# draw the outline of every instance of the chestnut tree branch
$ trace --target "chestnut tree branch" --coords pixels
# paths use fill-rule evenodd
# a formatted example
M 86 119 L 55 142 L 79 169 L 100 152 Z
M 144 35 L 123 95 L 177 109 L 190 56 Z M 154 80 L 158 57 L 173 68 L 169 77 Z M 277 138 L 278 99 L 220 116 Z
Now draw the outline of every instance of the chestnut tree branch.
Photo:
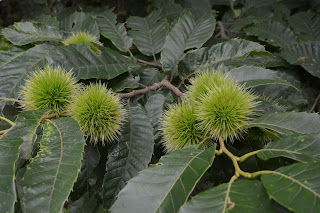
M 221 21 L 217 21 L 217 24 L 220 30 L 219 35 L 220 33 L 221 38 L 225 39 L 229 39 L 230 38 L 226 35 L 224 26 L 222 22 Z
M 320 91 L 316 98 L 312 107 L 309 112 L 312 113 L 315 109 L 319 101 L 320 97 Z
M 150 62 L 140 59 L 138 59 L 139 62 L 147 65 L 154 66 L 155 67 L 162 68 L 161 64 L 157 63 L 154 63 Z
M 145 88 L 137 90 L 131 91 L 133 92 L 118 94 L 118 97 L 123 98 L 127 98 L 132 97 L 136 95 L 143 94 L 147 93 L 147 92 L 156 90 L 164 86 L 165 87 L 166 87 L 172 91 L 177 95 L 180 97 L 184 97 L 184 93 L 179 90 L 176 86 L 172 85 L 168 79 L 168 77 L 166 77 L 160 82 L 155 83 L 151 86 L 149 86 Z

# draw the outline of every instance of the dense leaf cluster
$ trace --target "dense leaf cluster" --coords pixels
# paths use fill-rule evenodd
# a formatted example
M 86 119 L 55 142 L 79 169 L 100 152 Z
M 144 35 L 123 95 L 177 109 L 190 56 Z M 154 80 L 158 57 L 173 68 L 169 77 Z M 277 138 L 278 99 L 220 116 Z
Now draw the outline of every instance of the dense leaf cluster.
M 320 5 L 315 1 L 257 1 L 253 0 L 227 1 L 158 0 L 150 4 L 144 15 L 128 16 L 122 23 L 113 8 L 93 8 L 66 10 L 57 16 L 43 15 L 32 20 L 17 22 L 2 30 L 2 38 L 10 43 L 10 49 L 0 51 L 0 212 L 118 212 L 250 212 L 320 212 L 320 154 L 320 117 L 319 113 L 320 51 Z M 185 94 L 197 73 L 207 70 L 219 70 L 256 95 L 259 103 L 254 109 L 256 113 L 241 127 L 247 131 L 232 142 L 217 136 L 210 147 L 192 146 L 166 153 L 164 149 L 161 121 L 164 111 L 185 99 Z M 82 84 L 102 82 L 115 92 L 125 105 L 126 117 L 121 130 L 121 137 L 103 147 L 100 140 L 94 145 L 84 136 L 78 123 L 66 114 L 56 115 L 51 109 L 21 110 L 21 90 L 31 74 L 47 65 L 59 66 L 71 71 L 75 80 Z M 83 38 L 70 43 L 65 40 L 80 33 Z

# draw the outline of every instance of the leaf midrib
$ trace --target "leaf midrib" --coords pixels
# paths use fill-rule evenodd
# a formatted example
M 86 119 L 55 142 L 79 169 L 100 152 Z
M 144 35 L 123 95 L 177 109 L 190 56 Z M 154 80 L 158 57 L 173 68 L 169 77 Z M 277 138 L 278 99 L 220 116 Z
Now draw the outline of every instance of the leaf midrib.
M 55 187 L 58 174 L 59 171 L 62 163 L 63 151 L 63 140 L 61 132 L 57 125 L 53 122 L 49 120 L 46 120 L 49 122 L 56 128 L 59 134 L 60 138 L 60 151 L 61 149 L 60 153 L 58 166 L 56 170 L 56 173 L 54 177 L 54 181 L 52 189 L 50 193 L 49 199 L 48 210 L 47 212 L 50 212 L 51 203 L 53 199 L 52 198 Z
M 290 180 L 295 183 L 296 183 L 307 190 L 311 192 L 315 195 L 320 198 L 320 194 L 316 192 L 307 186 L 303 184 L 297 180 L 287 175 L 280 172 L 274 171 L 273 171 L 268 175 L 277 174 L 286 178 Z
M 205 151 L 203 151 L 198 153 L 197 153 L 194 157 L 189 160 L 189 161 L 183 169 L 179 174 L 178 178 L 176 178 L 176 179 L 167 192 L 163 198 L 158 205 L 157 209 L 155 209 L 154 213 L 158 211 L 162 205 L 164 201 L 167 197 L 169 193 L 170 193 L 172 189 L 176 184 L 179 179 L 180 179 L 181 175 L 182 174 L 183 174 L 186 169 L 187 168 L 188 168 L 192 161 L 196 158 L 201 154 Z

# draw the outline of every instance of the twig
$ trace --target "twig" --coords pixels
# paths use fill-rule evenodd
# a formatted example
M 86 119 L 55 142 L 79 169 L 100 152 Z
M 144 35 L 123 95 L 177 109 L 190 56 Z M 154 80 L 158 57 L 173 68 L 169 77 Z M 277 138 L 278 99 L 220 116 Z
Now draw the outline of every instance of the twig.
M 217 24 L 220 30 L 220 32 L 221 38 L 225 39 L 229 39 L 230 38 L 226 35 L 225 30 L 225 29 L 222 22 L 221 21 L 217 21 Z
M 128 47 L 128 51 L 130 55 L 130 57 L 133 57 L 133 55 L 129 48 Z
M 0 133 L 0 135 L 2 135 L 6 133 L 9 129 L 4 129 L 6 130 L 1 130 Z
M 181 97 L 185 96 L 184 95 L 179 89 L 170 83 L 167 76 L 160 82 L 154 83 L 153 85 L 142 89 L 136 90 L 133 91 L 128 93 L 119 94 L 117 95 L 121 98 L 127 98 L 132 97 L 136 95 L 143 94 L 147 93 L 147 92 L 156 90 L 163 86 L 167 87 L 169 89 L 175 93 L 177 95 Z
M 144 64 L 156 67 L 162 68 L 161 64 L 155 63 L 150 62 L 142 60 L 143 59 L 138 59 L 138 61 Z
M 0 116 L 0 120 L 3 120 L 10 124 L 11 126 L 15 125 L 15 123 L 8 119 L 4 117 Z
M 312 113 L 315 109 L 319 101 L 320 97 L 320 91 L 316 98 L 312 107 L 309 112 Z

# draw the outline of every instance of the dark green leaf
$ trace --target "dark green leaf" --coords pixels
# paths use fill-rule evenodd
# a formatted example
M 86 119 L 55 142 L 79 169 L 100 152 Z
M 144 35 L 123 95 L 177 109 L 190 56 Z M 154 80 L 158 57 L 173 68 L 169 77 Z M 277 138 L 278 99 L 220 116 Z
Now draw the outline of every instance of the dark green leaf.
M 281 84 L 294 87 L 293 85 L 277 76 L 272 70 L 266 69 L 260 67 L 250 66 L 243 66 L 241 67 L 235 68 L 228 72 L 228 76 L 229 75 L 240 83 L 244 83 L 248 87 L 253 87 L 261 85 L 272 84 Z
M 301 12 L 293 15 L 288 18 L 289 24 L 291 28 L 293 28 L 294 32 L 299 35 L 299 40 L 302 41 L 313 41 L 320 40 L 320 16 L 311 12 Z
M 284 67 L 288 66 L 288 64 L 285 60 L 280 57 L 276 57 L 274 56 L 272 57 L 268 55 L 254 55 L 247 57 L 244 61 L 238 60 L 232 60 L 225 63 L 226 65 L 241 66 L 246 65 L 251 66 L 249 65 L 255 66 L 259 66 L 271 68 L 274 67 Z
M 19 150 L 20 146 L 24 141 L 20 138 L 8 138 L 7 140 L 5 136 L 0 141 L 0 208 L 2 212 L 14 213 L 14 204 L 16 200 L 15 175 L 15 162 L 17 161 L 19 154 Z
M 128 52 L 130 47 L 132 46 L 132 38 L 128 37 L 126 30 L 126 29 L 123 23 L 116 23 L 117 15 L 112 12 L 113 8 L 106 10 L 104 13 L 100 14 L 95 17 L 99 27 L 100 31 L 101 34 L 105 37 L 111 40 L 112 43 L 120 50 L 124 52 Z
M 320 171 L 320 163 L 318 162 L 316 163 L 311 163 L 307 164 L 303 163 L 298 163 L 288 166 L 280 168 L 273 172 L 269 174 L 263 174 L 261 177 L 261 181 L 270 197 L 293 212 L 302 213 L 308 212 L 309 213 L 313 213 L 320 212 L 320 181 L 319 177 Z
M 180 76 L 185 77 L 200 69 L 204 69 L 212 66 L 216 66 L 221 63 L 232 59 L 239 60 L 244 60 L 247 56 L 252 55 L 270 55 L 270 53 L 266 52 L 264 46 L 257 43 L 240 39 L 232 39 L 228 41 L 221 43 L 215 45 L 210 48 L 202 48 L 198 50 L 188 52 L 184 59 L 179 65 L 181 64 L 181 69 L 179 69 Z
M 148 98 L 146 105 L 145 103 L 145 105 L 146 111 L 147 109 L 148 116 L 151 120 L 151 123 L 153 127 L 154 137 L 154 139 L 155 141 L 161 137 L 161 132 L 160 130 L 161 126 L 160 122 L 162 117 L 162 113 L 164 109 L 165 105 L 166 98 L 164 95 L 160 94 L 155 94 Z
M 161 62 L 164 70 L 168 72 L 175 71 L 177 68 L 179 62 L 185 55 L 184 51 L 193 48 L 200 48 L 212 35 L 215 28 L 215 20 L 213 16 L 209 13 L 197 18 L 190 14 L 187 14 L 181 17 L 169 34 L 166 38 L 165 44 L 163 49 L 161 53 Z
M 0 54 L 0 97 L 13 98 L 18 98 L 19 88 L 24 82 L 27 76 L 38 67 L 42 67 L 47 61 L 45 58 L 46 54 L 54 48 L 47 45 L 38 45 L 24 52 L 16 48 L 13 52 L 1 51 Z M 2 111 L 5 102 L 0 102 L 0 111 Z
M 138 66 L 135 59 L 123 56 L 118 53 L 118 52 L 105 47 L 98 47 L 101 51 L 101 55 L 98 55 L 92 50 L 88 44 L 81 44 L 79 45 L 71 45 L 63 47 L 59 47 L 49 55 L 47 57 L 48 62 L 51 64 L 61 65 L 67 69 L 71 69 L 77 79 L 85 79 L 94 78 L 107 79 L 111 79 L 123 73 L 129 71 L 130 67 Z
M 281 139 L 281 140 L 273 142 L 268 144 L 258 153 L 258 157 L 264 160 L 281 156 L 293 159 L 298 161 L 305 162 L 309 162 L 320 161 L 320 156 L 319 152 L 320 148 L 320 132 L 315 134 L 299 135 L 290 135 Z
M 103 193 L 104 208 L 110 208 L 119 192 L 125 185 L 128 180 L 137 175 L 139 171 L 147 167 L 153 153 L 154 142 L 153 139 L 153 130 L 149 119 L 145 111 L 141 105 L 128 106 L 128 116 L 127 121 L 124 125 L 122 132 L 122 135 L 118 144 L 114 145 L 109 155 L 106 168 L 107 172 L 104 178 Z
M 94 183 L 97 181 L 97 177 L 93 174 L 94 169 L 96 168 L 99 162 L 100 156 L 99 152 L 97 147 L 90 144 L 84 147 L 83 159 L 81 163 L 81 172 L 80 172 L 74 185 L 73 198 L 75 197 L 78 198 L 86 192 L 90 190 L 90 183 Z
M 180 4 L 173 2 L 175 1 L 167 0 L 169 1 L 166 0 L 162 1 L 155 1 L 154 4 L 156 8 L 161 9 L 162 13 L 161 12 L 161 17 L 162 19 L 166 19 L 171 23 L 175 21 L 176 21 L 177 18 L 184 14 L 187 10 L 188 9 L 183 8 Z
M 53 17 L 49 15 L 45 15 L 43 14 L 39 16 L 32 20 L 35 22 L 41 23 L 45 25 L 51 26 L 57 29 L 59 29 L 59 22 L 56 17 Z
M 94 213 L 92 212 L 98 213 L 97 208 L 98 204 L 97 200 L 94 195 L 91 195 L 91 197 L 87 191 L 83 196 L 74 202 L 72 202 L 70 209 L 66 211 L 64 211 L 62 212 L 69 213 Z M 104 210 L 103 212 L 105 212 Z
M 263 23 L 258 23 L 258 24 L 248 28 L 246 28 L 246 30 L 249 34 L 253 35 L 258 36 L 259 40 L 265 41 L 272 45 L 281 47 L 283 48 L 288 47 L 296 43 L 295 37 L 292 31 L 287 27 L 278 22 L 267 22 Z
M 138 71 L 138 75 L 140 76 L 140 83 L 145 84 L 143 85 L 150 86 L 154 84 L 154 83 L 161 82 L 165 75 L 163 72 L 158 72 L 160 71 L 154 68 L 147 67 Z
M 315 41 L 317 42 L 305 42 L 294 45 L 289 47 L 280 54 L 289 62 L 289 63 L 302 66 L 305 69 L 311 74 L 316 77 L 320 78 L 320 54 L 319 56 L 320 48 L 320 41 Z
M 11 26 L 2 30 L 3 35 L 11 42 L 15 45 L 23 45 L 39 41 L 61 41 L 62 39 L 62 35 L 56 28 L 39 23 L 25 22 L 18 22 Z
M 138 76 L 133 76 L 130 72 L 129 75 L 123 75 L 108 82 L 108 87 L 111 87 L 113 91 L 117 93 L 122 91 L 126 89 L 135 89 L 139 87 L 140 86 L 139 83 L 140 77 Z
M 162 50 L 164 44 L 168 29 L 167 23 L 166 19 L 161 19 L 160 15 L 162 10 L 158 10 L 153 12 L 146 17 L 145 18 L 133 16 L 129 17 L 127 21 L 127 27 L 132 29 L 127 33 L 133 38 L 133 42 L 142 53 L 149 56 L 153 56 Z
M 246 128 L 253 127 L 260 127 L 269 129 L 285 135 L 294 133 L 298 133 L 302 134 L 307 133 L 312 133 L 319 132 L 320 115 L 316 113 L 294 112 L 279 112 L 274 113 L 266 114 L 254 120 L 244 127 Z
M 199 194 L 184 205 L 180 208 L 179 213 L 210 213 L 243 212 L 250 213 L 263 212 L 267 213 L 274 212 L 270 201 L 262 185 L 259 181 L 253 180 L 240 180 L 231 184 L 231 187 L 228 191 L 228 183 L 223 184 L 205 191 Z
M 119 212 L 123 213 L 130 212 L 137 212 L 141 213 L 148 212 L 177 212 L 180 207 L 188 198 L 190 194 L 201 177 L 211 165 L 213 161 L 215 153 L 215 145 L 210 148 L 205 150 L 199 150 L 193 147 L 189 147 L 181 150 L 174 151 L 162 157 L 160 161 L 156 165 L 141 171 L 139 175 L 130 180 L 126 186 L 120 191 L 118 198 L 112 207 L 111 212 Z
M 40 124 L 42 116 L 43 116 L 50 110 L 36 110 L 32 111 L 22 111 L 18 116 L 15 122 L 15 125 L 3 136 L 4 140 L 6 138 L 22 138 L 24 142 L 20 149 L 21 149 L 20 158 L 24 159 L 28 159 L 31 158 L 32 150 L 35 138 L 36 131 L 38 127 Z
M 95 36 L 96 36 L 99 40 L 100 36 L 99 28 L 95 20 L 90 16 L 82 12 L 75 12 L 68 16 L 61 21 L 60 24 L 60 28 L 63 30 L 70 32 L 79 32 L 79 31 L 83 32 L 87 32 Z
M 71 118 L 67 117 L 63 117 L 49 122 L 48 120 L 44 125 L 44 131 L 42 139 L 40 143 L 40 150 L 37 155 L 29 165 L 25 174 L 23 183 L 24 189 L 24 212 L 61 212 L 63 205 L 67 198 L 72 188 L 80 169 L 82 154 L 85 142 L 83 135 L 77 122 Z

